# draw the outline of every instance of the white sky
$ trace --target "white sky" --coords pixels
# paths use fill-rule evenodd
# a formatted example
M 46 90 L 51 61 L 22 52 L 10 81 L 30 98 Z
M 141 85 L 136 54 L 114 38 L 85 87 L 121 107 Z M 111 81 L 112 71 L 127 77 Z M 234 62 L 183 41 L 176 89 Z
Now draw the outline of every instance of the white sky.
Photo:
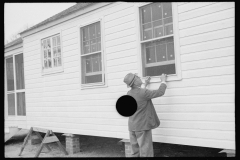
M 4 38 L 4 42 L 10 39 L 11 35 L 16 34 L 23 29 L 23 28 L 27 26 L 25 25 L 32 26 L 41 22 L 48 18 L 76 4 L 77 3 L 5 3 L 4 6 L 4 34 L 5 34 Z

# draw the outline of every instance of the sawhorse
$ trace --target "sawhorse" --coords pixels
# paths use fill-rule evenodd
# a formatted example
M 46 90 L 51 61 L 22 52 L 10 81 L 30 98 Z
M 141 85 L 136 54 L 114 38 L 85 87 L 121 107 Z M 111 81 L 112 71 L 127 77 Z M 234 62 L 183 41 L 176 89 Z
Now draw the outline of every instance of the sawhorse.
M 68 154 L 65 149 L 61 144 L 59 140 L 56 136 L 52 131 L 53 130 L 43 129 L 44 128 L 31 127 L 29 132 L 25 139 L 24 138 L 24 142 L 21 148 L 19 155 L 20 156 L 23 151 L 25 146 L 26 146 L 28 140 L 32 134 L 33 132 L 33 130 L 41 141 L 42 141 L 39 147 L 35 156 L 36 157 L 38 157 L 41 152 L 43 148 L 44 145 L 48 150 L 49 151 L 51 151 L 50 146 L 49 148 L 48 143 L 56 142 L 61 150 L 66 154 L 64 155 L 68 155 Z M 41 132 L 46 133 L 43 139 L 40 134 L 37 132 Z M 51 134 L 54 136 L 49 136 Z

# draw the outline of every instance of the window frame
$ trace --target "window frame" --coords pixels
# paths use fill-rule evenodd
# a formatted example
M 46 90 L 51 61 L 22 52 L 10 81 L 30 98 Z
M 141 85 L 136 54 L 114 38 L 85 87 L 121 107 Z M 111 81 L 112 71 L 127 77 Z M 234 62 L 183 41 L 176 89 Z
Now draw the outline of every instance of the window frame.
M 178 17 L 178 12 L 177 3 L 175 2 L 171 2 L 172 4 L 172 9 L 173 29 L 173 35 L 175 63 L 176 74 L 168 75 L 167 76 L 167 81 L 171 81 L 182 80 L 181 65 L 180 54 L 181 56 L 180 49 L 179 36 Z M 142 77 L 143 82 L 146 78 L 146 77 L 147 76 L 143 77 L 143 62 L 145 59 L 144 54 L 143 56 L 142 44 L 151 41 L 155 41 L 153 40 L 159 39 L 159 37 L 141 41 L 141 32 L 140 13 L 140 8 L 142 7 L 150 4 L 154 2 L 146 2 L 144 3 L 139 3 L 135 4 L 135 14 L 137 33 L 137 50 L 139 54 L 137 54 L 138 58 L 138 64 L 139 76 Z M 161 82 L 160 77 L 161 76 L 151 76 L 150 84 L 151 83 L 156 83 Z M 171 37 L 172 37 L 172 35 L 166 35 L 168 36 L 163 36 L 160 38 Z
M 80 78 L 79 76 L 80 82 L 80 89 L 82 90 L 87 89 L 98 88 L 107 87 L 106 69 L 105 67 L 106 61 L 104 54 L 105 47 L 104 38 L 104 17 L 102 17 L 100 18 L 94 19 L 90 21 L 88 21 L 77 26 L 78 32 L 78 47 L 80 72 Z M 101 63 L 102 73 L 102 82 L 91 83 L 83 84 L 82 83 L 82 75 L 83 77 L 82 70 L 82 57 L 89 55 L 96 54 L 94 53 L 98 53 L 101 52 L 101 57 L 102 65 Z M 81 30 L 82 28 L 92 24 L 96 23 L 99 22 L 100 22 L 101 41 L 101 50 L 96 52 L 90 53 L 86 55 L 82 54 L 82 35 Z M 89 75 L 91 74 L 90 72 Z
M 50 75 L 55 73 L 64 72 L 64 66 L 63 53 L 62 36 L 62 32 L 60 31 L 56 32 L 50 33 L 52 34 L 47 36 L 45 35 L 40 37 L 39 41 L 40 43 L 40 52 L 41 66 L 41 70 L 42 76 L 46 75 Z M 53 42 L 52 37 L 57 36 L 55 35 L 59 35 L 60 36 L 60 40 L 61 56 L 61 64 L 62 64 L 61 66 L 49 68 L 45 69 L 44 66 L 44 54 L 43 47 L 42 43 L 44 39 L 50 38 L 51 40 L 50 39 L 51 47 L 51 52 L 52 66 L 54 65 L 53 58 Z
M 24 89 L 16 89 L 17 87 L 16 77 L 16 73 L 15 56 L 18 55 L 23 54 L 23 63 L 24 61 L 24 55 L 23 51 L 19 51 L 19 52 L 5 56 L 4 59 L 4 64 L 5 62 L 4 69 L 5 73 L 4 74 L 4 84 L 6 84 L 4 88 L 5 98 L 5 105 L 4 103 L 5 113 L 4 119 L 5 118 L 9 120 L 26 120 L 27 115 L 27 111 L 26 94 L 25 76 L 25 71 L 24 74 Z M 14 86 L 14 90 L 10 91 L 7 90 L 7 66 L 6 60 L 9 58 L 13 58 L 13 70 Z M 17 93 L 25 93 L 25 105 L 26 115 L 18 115 L 17 110 Z M 8 94 L 14 94 L 14 101 L 15 101 L 14 105 L 15 113 L 14 115 L 9 115 L 8 112 Z

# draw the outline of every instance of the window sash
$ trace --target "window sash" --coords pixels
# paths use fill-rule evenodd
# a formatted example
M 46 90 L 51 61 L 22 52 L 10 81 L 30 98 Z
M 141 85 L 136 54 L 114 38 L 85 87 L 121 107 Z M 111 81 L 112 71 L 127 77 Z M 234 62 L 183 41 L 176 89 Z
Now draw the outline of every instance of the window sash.
M 98 21 L 85 26 L 84 26 L 80 28 L 81 52 L 80 56 L 81 60 L 81 73 L 82 85 L 86 86 L 103 84 L 104 82 L 103 63 L 102 39 L 101 32 L 101 21 Z M 90 76 L 95 76 L 100 77 L 97 75 L 101 75 L 101 82 L 100 80 L 99 82 L 97 77 L 96 82 L 91 83 L 86 81 Z M 86 45 L 88 47 L 89 47 L 87 51 L 86 49 Z M 88 67 L 86 62 L 90 63 Z M 97 65 L 93 63 L 96 63 L 94 62 L 97 61 Z M 86 44 L 86 42 L 88 42 L 88 46 Z
M 62 67 L 62 54 L 61 43 L 60 34 L 59 34 L 46 38 L 42 39 L 42 58 L 43 56 L 42 63 L 43 67 L 41 67 L 45 70 L 51 69 L 59 67 Z M 45 48 L 46 44 L 48 44 L 48 39 L 50 43 L 50 48 Z M 49 60 L 51 64 L 51 67 L 49 67 Z M 50 49 L 50 56 L 49 56 L 48 52 Z M 46 68 L 45 63 L 46 61 L 47 66 Z

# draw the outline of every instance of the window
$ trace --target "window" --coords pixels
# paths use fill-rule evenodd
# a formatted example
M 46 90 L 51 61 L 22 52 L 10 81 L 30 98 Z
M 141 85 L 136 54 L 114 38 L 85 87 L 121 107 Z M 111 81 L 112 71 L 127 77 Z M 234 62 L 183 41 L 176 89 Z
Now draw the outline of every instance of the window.
M 101 33 L 100 22 L 96 22 L 96 23 L 91 24 L 80 28 L 81 38 L 81 69 L 82 73 L 81 77 L 82 81 L 82 84 L 88 84 L 99 85 L 104 84 L 104 76 L 102 68 L 102 56 L 101 37 Z
M 140 7 L 140 27 L 142 58 L 142 65 L 143 77 L 148 76 L 158 76 L 164 73 L 170 75 L 176 75 L 176 65 L 175 56 L 176 54 L 174 48 L 174 31 L 173 22 L 172 3 L 151 3 L 151 4 Z
M 44 71 L 46 71 L 53 70 L 58 68 L 62 68 L 62 54 L 61 47 L 60 36 L 59 34 L 43 39 L 42 40 L 42 55 L 43 59 L 42 63 L 43 67 L 42 67 Z
M 23 54 L 18 54 L 11 57 L 6 58 L 6 79 L 7 87 L 6 85 L 7 93 L 7 99 L 8 115 L 13 116 L 17 115 L 18 116 L 26 116 L 25 94 L 25 90 L 24 73 L 24 69 Z

